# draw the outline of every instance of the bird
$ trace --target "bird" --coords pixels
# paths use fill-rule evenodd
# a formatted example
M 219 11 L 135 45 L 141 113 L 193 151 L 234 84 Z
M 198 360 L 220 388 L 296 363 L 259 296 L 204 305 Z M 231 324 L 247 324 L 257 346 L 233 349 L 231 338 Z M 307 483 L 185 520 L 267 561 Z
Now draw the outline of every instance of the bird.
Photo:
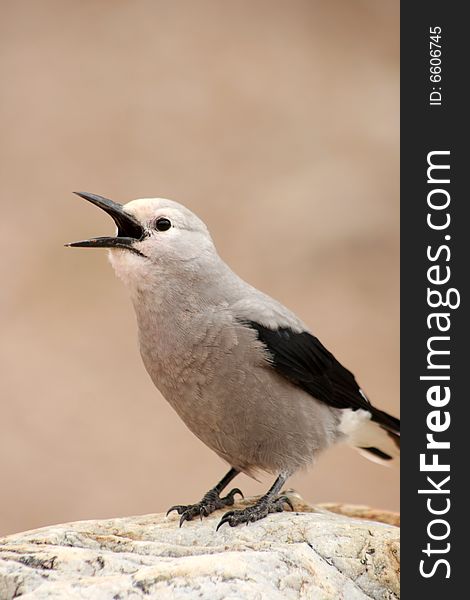
M 293 507 L 291 500 L 281 491 L 288 478 L 300 469 L 310 466 L 323 451 L 339 442 L 345 442 L 381 463 L 398 463 L 400 451 L 400 421 L 372 404 L 350 371 L 346 369 L 297 316 L 282 304 L 243 280 L 220 258 L 205 222 L 182 204 L 164 198 L 143 198 L 121 204 L 95 194 L 74 192 L 79 196 L 107 213 L 117 226 L 116 234 L 65 244 L 72 247 L 106 248 L 115 273 L 128 289 L 137 319 L 139 347 L 144 365 L 154 384 L 190 430 L 230 466 L 227 474 L 196 503 L 171 506 L 167 514 L 176 511 L 180 516 L 179 524 L 234 505 L 236 496 L 244 494 L 236 487 L 222 494 L 237 475 L 244 473 L 256 479 L 260 473 L 267 473 L 275 479 L 270 489 L 253 504 L 241 509 L 225 512 L 217 526 L 247 524 Z

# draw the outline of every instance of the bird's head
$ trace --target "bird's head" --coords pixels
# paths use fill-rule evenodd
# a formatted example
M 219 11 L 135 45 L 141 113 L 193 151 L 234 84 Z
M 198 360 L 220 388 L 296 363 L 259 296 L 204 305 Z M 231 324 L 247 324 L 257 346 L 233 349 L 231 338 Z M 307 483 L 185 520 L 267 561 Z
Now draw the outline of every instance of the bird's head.
M 217 255 L 207 227 L 198 217 L 185 207 L 171 200 L 156 198 L 138 199 L 123 205 L 97 195 L 79 192 L 78 195 L 103 210 L 111 216 L 117 227 L 116 236 L 97 237 L 67 244 L 72 247 L 101 248 L 109 248 L 110 260 L 117 274 L 128 284 L 153 275 L 157 276 L 197 270 L 197 265 L 205 262 L 214 260 Z

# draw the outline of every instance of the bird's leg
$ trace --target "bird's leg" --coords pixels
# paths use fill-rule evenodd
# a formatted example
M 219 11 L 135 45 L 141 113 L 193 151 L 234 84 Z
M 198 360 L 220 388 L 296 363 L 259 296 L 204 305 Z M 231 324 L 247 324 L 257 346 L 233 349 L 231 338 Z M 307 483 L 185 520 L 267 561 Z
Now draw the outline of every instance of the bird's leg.
M 200 502 L 190 505 L 177 505 L 173 506 L 168 510 L 167 515 L 173 511 L 177 511 L 180 516 L 180 528 L 184 521 L 191 521 L 195 516 L 206 517 L 216 510 L 228 506 L 234 505 L 234 495 L 239 494 L 243 499 L 243 494 L 239 488 L 233 488 L 225 497 L 221 498 L 220 494 L 227 486 L 240 472 L 232 467 L 230 470 L 217 485 L 206 493 L 203 497 Z
M 285 495 L 277 496 L 289 475 L 288 473 L 281 473 L 267 493 L 258 500 L 255 505 L 246 508 L 241 510 L 230 511 L 225 513 L 218 525 L 217 530 L 225 523 L 228 523 L 232 528 L 242 523 L 254 522 L 265 517 L 270 513 L 283 512 L 285 505 L 289 506 L 291 510 L 295 510 L 289 498 Z

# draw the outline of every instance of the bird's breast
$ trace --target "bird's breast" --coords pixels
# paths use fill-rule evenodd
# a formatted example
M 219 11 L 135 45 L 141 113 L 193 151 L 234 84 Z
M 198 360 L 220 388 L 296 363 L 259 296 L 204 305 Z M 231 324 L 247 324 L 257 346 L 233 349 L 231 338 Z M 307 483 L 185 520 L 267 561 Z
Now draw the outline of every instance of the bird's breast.
M 159 319 L 152 322 L 139 323 L 139 338 L 141 354 L 146 368 L 155 384 L 172 404 L 179 401 L 189 403 L 188 396 L 200 397 L 204 391 L 216 383 L 226 360 L 233 355 L 239 345 L 239 332 L 217 311 L 207 311 L 203 314 L 195 314 L 185 310 L 163 323 Z

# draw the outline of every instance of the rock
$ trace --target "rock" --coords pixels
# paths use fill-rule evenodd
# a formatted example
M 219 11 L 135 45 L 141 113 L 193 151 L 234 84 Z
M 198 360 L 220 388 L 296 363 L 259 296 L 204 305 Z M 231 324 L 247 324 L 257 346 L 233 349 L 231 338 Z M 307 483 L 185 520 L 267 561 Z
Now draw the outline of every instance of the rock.
M 324 503 L 317 506 L 319 507 L 335 513 L 356 518 L 372 520 L 400 527 L 400 516 L 398 513 L 376 509 L 365 506 L 348 505 L 342 504 Z
M 399 529 L 392 525 L 368 519 L 380 517 L 382 521 L 392 520 L 390 514 L 369 509 L 331 505 L 334 511 L 308 506 L 296 493 L 290 493 L 296 512 L 274 514 L 259 522 L 234 529 L 224 525 L 217 533 L 215 528 L 223 512 L 218 511 L 203 521 L 195 520 L 178 527 L 178 516 L 174 513 L 167 518 L 162 514 L 76 522 L 48 527 L 0 538 L 0 600 L 8 600 L 19 597 L 23 600 L 130 600 L 147 599 L 172 600 L 197 598 L 205 600 L 247 599 L 251 600 L 276 599 L 355 600 L 368 598 L 390 600 L 399 598 Z M 239 502 L 238 508 L 254 500 Z

